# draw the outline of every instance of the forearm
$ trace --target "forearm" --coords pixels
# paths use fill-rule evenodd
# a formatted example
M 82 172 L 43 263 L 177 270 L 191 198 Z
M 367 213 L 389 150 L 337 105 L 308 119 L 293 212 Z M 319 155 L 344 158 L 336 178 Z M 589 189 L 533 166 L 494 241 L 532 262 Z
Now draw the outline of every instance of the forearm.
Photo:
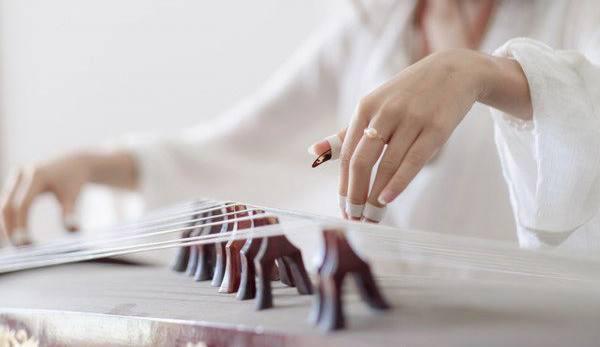
M 89 182 L 94 183 L 111 186 L 117 188 L 133 190 L 137 188 L 138 184 L 138 168 L 136 162 L 131 153 L 127 151 L 122 150 L 118 151 L 90 151 L 82 153 L 76 155 L 78 160 L 88 169 L 88 175 Z
M 482 91 L 479 96 L 478 101 L 519 118 L 525 120 L 532 120 L 532 106 L 527 79 L 520 65 L 516 60 L 504 57 L 499 57 L 483 55 L 481 67 L 482 85 Z

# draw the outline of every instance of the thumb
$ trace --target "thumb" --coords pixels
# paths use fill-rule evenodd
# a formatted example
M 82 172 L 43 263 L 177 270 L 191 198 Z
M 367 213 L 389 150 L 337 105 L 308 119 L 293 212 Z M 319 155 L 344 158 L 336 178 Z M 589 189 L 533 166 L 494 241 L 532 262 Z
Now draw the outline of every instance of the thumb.
M 76 211 L 76 202 L 78 194 L 76 192 L 71 194 L 64 194 L 63 196 L 59 196 L 58 199 L 62 209 L 62 213 L 64 228 L 71 232 L 79 231 L 80 225 L 78 217 Z
M 326 161 L 332 159 L 334 160 L 339 158 L 340 153 L 342 146 L 343 141 L 345 137 L 346 131 L 346 127 L 336 134 L 329 136 L 324 139 L 313 144 L 308 148 L 308 152 L 319 157 L 314 161 L 312 166 L 315 167 L 320 165 Z

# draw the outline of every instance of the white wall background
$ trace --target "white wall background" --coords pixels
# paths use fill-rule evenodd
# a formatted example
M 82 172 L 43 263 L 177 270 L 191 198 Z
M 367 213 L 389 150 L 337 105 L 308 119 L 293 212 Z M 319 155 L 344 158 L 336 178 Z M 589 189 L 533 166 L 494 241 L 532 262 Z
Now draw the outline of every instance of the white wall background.
M 3 177 L 9 168 L 33 161 L 41 160 L 81 146 L 87 146 L 131 132 L 175 130 L 215 116 L 258 87 L 294 50 L 302 41 L 334 12 L 347 5 L 344 0 L 255 0 L 251 1 L 227 0 L 0 0 L 0 163 Z M 33 229 L 58 229 L 58 211 L 47 199 L 34 205 Z

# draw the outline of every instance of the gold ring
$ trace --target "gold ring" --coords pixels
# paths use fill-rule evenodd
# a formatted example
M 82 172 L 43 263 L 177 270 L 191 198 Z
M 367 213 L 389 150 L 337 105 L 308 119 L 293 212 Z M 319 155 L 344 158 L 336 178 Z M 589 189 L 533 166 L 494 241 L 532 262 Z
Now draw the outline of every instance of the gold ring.
M 388 142 L 378 133 L 377 129 L 376 129 L 372 127 L 368 127 L 363 130 L 365 136 L 372 139 L 378 139 L 384 142 L 384 143 Z

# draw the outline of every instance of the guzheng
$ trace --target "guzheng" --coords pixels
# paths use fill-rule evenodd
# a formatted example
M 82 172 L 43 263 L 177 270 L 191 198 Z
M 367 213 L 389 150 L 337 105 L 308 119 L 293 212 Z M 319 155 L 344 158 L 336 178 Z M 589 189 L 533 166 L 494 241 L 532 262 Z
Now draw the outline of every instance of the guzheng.
M 526 251 L 506 243 L 344 221 L 339 219 L 242 203 L 197 200 L 157 211 L 140 220 L 110 229 L 110 233 L 93 232 L 72 240 L 18 249 L 4 249 L 0 254 L 0 346 L 114 345 L 119 346 L 294 346 L 298 345 L 351 346 L 454 346 L 560 345 L 593 346 L 600 344 L 600 261 L 553 251 Z M 174 249 L 170 267 L 131 260 L 130 255 Z

